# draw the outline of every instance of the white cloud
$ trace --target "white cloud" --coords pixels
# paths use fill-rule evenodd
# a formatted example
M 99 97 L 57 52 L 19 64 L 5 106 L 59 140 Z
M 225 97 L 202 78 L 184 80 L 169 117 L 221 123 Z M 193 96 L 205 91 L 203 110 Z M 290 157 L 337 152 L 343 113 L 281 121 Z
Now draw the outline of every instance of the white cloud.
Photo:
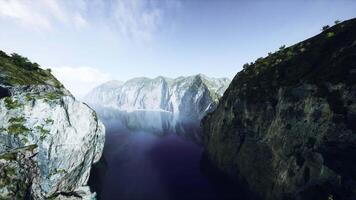
M 114 22 L 117 28 L 121 34 L 125 37 L 131 38 L 136 41 L 142 41 L 146 42 L 151 40 L 154 35 L 160 28 L 164 20 L 165 15 L 169 13 L 173 9 L 180 7 L 180 1 L 176 0 L 163 0 L 159 1 L 141 0 L 117 0 L 113 2 L 111 8 L 111 15 Z
M 23 25 L 37 30 L 50 30 L 53 28 L 54 24 L 58 22 L 65 25 L 73 25 L 78 27 L 82 27 L 87 24 L 87 22 L 80 13 L 85 11 L 83 8 L 83 4 L 78 0 L 78 3 L 72 4 L 66 1 L 56 0 L 30 0 L 32 1 L 24 0 L 0 0 L 0 17 L 10 19 L 16 20 Z
M 58 80 L 62 82 L 67 89 L 73 93 L 76 97 L 80 98 L 87 94 L 90 90 L 99 85 L 107 81 L 112 80 L 112 78 L 109 74 L 105 73 L 93 68 L 89 67 L 57 67 L 51 68 L 53 74 Z
M 114 3 L 112 12 L 112 16 L 120 33 L 127 37 L 131 37 L 133 39 L 137 39 L 147 41 L 149 41 L 160 23 L 162 15 L 162 11 L 159 9 L 154 7 L 152 8 L 147 8 L 145 1 L 141 0 L 119 0 Z
M 83 18 L 83 16 L 78 13 L 77 12 L 74 16 L 73 21 L 74 19 L 74 23 L 77 28 L 82 28 L 88 26 L 88 22 Z
M 37 12 L 33 12 L 33 8 L 31 4 L 32 2 L 27 1 L 9 0 L 0 0 L 0 16 L 13 19 L 16 20 L 24 25 L 44 29 L 49 29 L 51 25 L 49 20 L 41 15 L 41 14 Z
M 180 0 L 161 0 L 157 1 L 151 0 L 93 0 L 89 1 L 79 0 L 16 0 L 0 0 L 0 18 L 14 19 L 24 25 L 39 30 L 51 30 L 59 24 L 81 28 L 85 27 L 92 23 L 96 23 L 100 22 L 116 31 L 125 39 L 130 39 L 134 41 L 143 42 L 151 41 L 156 32 L 160 29 L 165 18 L 171 11 L 180 7 Z M 91 23 L 89 19 L 93 20 Z

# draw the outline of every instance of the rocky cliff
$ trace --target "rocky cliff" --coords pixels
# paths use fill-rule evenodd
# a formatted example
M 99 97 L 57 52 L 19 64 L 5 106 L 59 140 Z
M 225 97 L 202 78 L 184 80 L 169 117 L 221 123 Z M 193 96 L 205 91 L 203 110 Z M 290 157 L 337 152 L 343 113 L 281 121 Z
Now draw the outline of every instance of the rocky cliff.
M 97 118 L 95 112 L 86 105 L 77 101 L 51 74 L 49 70 L 42 70 L 38 64 L 29 62 L 29 60 L 16 54 L 8 55 L 0 50 L 0 183 L 0 199 L 90 199 L 92 195 L 86 185 L 91 165 L 100 158 L 104 143 L 104 126 Z
M 91 91 L 86 97 L 86 101 L 98 111 L 99 115 L 108 125 L 113 124 L 128 128 L 128 129 L 141 130 L 162 133 L 168 132 L 187 133 L 185 132 L 193 133 L 199 128 L 200 121 L 206 113 L 210 112 L 215 106 L 230 82 L 228 79 L 224 78 L 219 79 L 215 78 L 210 78 L 203 75 L 198 75 L 187 77 L 181 77 L 174 79 L 159 77 L 153 79 L 145 78 L 134 78 L 124 83 L 116 81 L 111 81 L 99 86 Z
M 237 74 L 225 93 L 215 111 L 204 118 L 204 143 L 210 160 L 221 170 L 237 181 L 245 184 L 262 199 L 356 199 L 356 57 L 356 18 L 329 28 L 316 36 L 287 48 L 281 47 L 279 51 L 259 59 L 254 63 L 245 65 L 243 70 Z

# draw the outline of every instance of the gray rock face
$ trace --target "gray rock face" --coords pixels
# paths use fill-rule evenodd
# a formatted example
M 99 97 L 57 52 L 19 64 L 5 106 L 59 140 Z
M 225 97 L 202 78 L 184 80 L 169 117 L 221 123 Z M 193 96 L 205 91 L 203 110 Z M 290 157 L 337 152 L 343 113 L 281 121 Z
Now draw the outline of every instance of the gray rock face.
M 236 180 L 247 184 L 250 190 L 256 193 L 262 199 L 356 199 L 356 193 L 356 120 L 356 20 L 351 20 L 331 28 L 319 35 L 303 42 L 277 52 L 248 66 L 244 70 L 237 74 L 222 98 L 216 110 L 203 119 L 204 133 L 204 144 L 210 159 L 221 170 Z
M 154 79 L 144 78 L 135 78 L 124 83 L 115 81 L 111 81 L 96 88 L 87 95 L 86 101 L 96 109 L 103 120 L 109 124 L 113 124 L 130 129 L 140 130 L 160 133 L 173 132 L 184 134 L 188 132 L 193 135 L 200 129 L 200 121 L 206 113 L 210 112 L 216 105 L 220 96 L 223 94 L 230 80 L 224 78 L 222 79 L 209 78 L 203 75 L 197 75 L 189 77 L 181 77 L 174 79 L 159 77 Z
M 21 65 L 12 65 L 12 68 L 1 68 L 7 63 L 15 64 L 13 57 L 3 56 L 0 60 L 1 76 L 6 78 L 0 80 L 1 94 L 5 94 L 0 99 L 0 199 L 23 199 L 27 198 L 40 199 L 79 199 L 83 197 L 90 199 L 91 193 L 85 186 L 88 179 L 91 166 L 94 162 L 98 161 L 101 156 L 104 143 L 104 126 L 97 118 L 95 112 L 86 105 L 76 100 L 56 79 L 42 69 L 35 67 L 27 69 Z M 15 74 L 10 75 L 12 69 L 16 70 L 19 77 L 24 73 L 31 73 L 33 80 L 40 73 L 47 74 L 35 81 L 45 81 L 40 84 L 15 83 Z M 27 60 L 25 64 L 31 64 Z

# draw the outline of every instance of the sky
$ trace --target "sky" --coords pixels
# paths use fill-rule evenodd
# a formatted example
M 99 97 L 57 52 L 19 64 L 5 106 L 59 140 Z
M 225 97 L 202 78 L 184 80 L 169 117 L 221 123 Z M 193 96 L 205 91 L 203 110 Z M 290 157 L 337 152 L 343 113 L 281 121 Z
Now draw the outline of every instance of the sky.
M 208 76 L 233 78 L 236 73 L 241 70 L 244 63 L 251 62 L 260 57 L 266 56 L 268 52 L 273 52 L 283 45 L 291 45 L 319 33 L 323 25 L 333 25 L 335 20 L 345 20 L 356 17 L 356 1 L 352 0 L 208 0 L 30 0 L 0 0 L 0 49 L 8 53 L 16 52 L 39 64 L 44 68 L 51 68 L 56 77 L 76 96 L 83 96 L 97 85 L 112 79 L 125 81 L 131 78 L 144 76 L 153 78 L 160 75 L 170 77 L 186 76 L 202 73 Z

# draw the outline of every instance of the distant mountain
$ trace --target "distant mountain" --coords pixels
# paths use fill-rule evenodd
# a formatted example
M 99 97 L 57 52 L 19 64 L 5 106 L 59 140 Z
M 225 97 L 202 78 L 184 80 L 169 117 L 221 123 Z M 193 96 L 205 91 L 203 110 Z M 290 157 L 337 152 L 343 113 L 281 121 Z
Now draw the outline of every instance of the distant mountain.
M 243 70 L 237 74 L 224 94 L 215 110 L 203 119 L 204 134 L 203 138 L 208 157 L 216 167 L 258 195 L 262 199 L 272 200 L 287 199 L 301 199 L 305 200 L 314 199 L 356 199 L 356 42 L 356 18 L 325 29 L 321 34 L 287 48 L 282 47 L 276 52 L 251 64 L 246 64 Z
M 132 79 L 126 82 L 110 81 L 95 88 L 84 98 L 86 102 L 96 109 L 108 127 L 118 126 L 121 128 L 156 132 L 162 134 L 170 131 L 184 134 L 189 132 L 194 134 L 199 132 L 200 120 L 215 107 L 219 99 L 223 94 L 230 82 L 228 78 L 210 78 L 200 74 L 195 76 L 181 77 L 174 79 L 163 77 L 159 77 L 152 79 L 143 77 Z

